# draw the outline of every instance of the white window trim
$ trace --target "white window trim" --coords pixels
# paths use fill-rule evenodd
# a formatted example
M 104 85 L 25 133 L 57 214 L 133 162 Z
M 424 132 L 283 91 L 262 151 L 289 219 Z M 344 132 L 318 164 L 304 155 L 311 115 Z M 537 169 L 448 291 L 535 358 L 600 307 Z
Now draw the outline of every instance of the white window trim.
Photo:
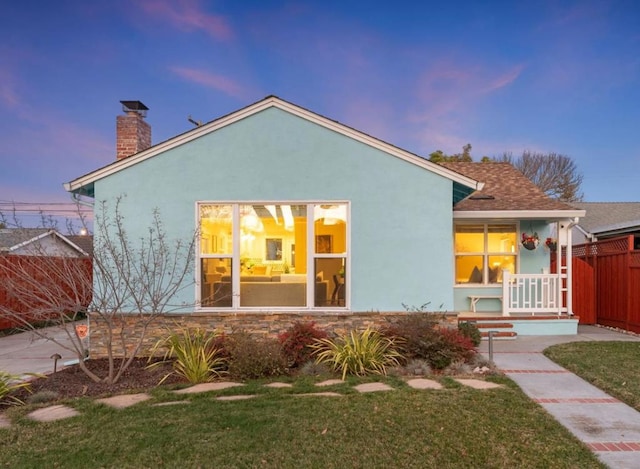
M 195 260 L 195 311 L 204 313 L 213 312 L 280 312 L 315 311 L 341 311 L 350 310 L 351 299 L 351 202 L 346 200 L 203 200 L 199 200 L 194 203 L 194 216 L 197 233 L 200 231 L 200 213 L 199 206 L 204 205 L 232 205 L 233 209 L 232 223 L 234 228 L 232 233 L 233 245 L 231 256 L 232 272 L 240 272 L 240 256 L 237 250 L 240 245 L 240 230 L 235 228 L 240 226 L 240 205 L 307 205 L 307 286 L 310 278 L 315 284 L 315 267 L 314 263 L 316 258 L 345 258 L 345 282 L 347 286 L 344 306 L 315 307 L 314 288 L 306 288 L 306 306 L 258 306 L 252 307 L 240 306 L 240 275 L 232 275 L 232 306 L 224 308 L 218 307 L 202 307 L 201 302 L 201 258 L 228 258 L 230 254 L 202 254 L 200 244 L 201 236 L 197 237 Z M 338 204 L 347 205 L 346 253 L 315 254 L 315 230 L 312 206 L 327 204 L 331 205 Z M 332 288 L 331 282 L 328 288 Z

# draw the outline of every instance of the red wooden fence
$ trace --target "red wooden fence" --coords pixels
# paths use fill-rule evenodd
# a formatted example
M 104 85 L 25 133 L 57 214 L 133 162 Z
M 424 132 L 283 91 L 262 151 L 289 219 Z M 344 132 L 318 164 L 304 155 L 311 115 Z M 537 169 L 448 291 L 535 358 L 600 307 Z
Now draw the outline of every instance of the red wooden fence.
M 594 272 L 594 282 L 595 304 L 597 323 L 620 328 L 635 332 L 640 332 L 640 251 L 633 251 L 633 236 L 618 238 L 580 245 L 573 248 L 573 255 L 591 266 Z M 580 301 L 574 289 L 574 301 Z
M 595 307 L 595 302 L 594 285 L 595 279 L 593 267 L 583 260 L 577 257 L 573 257 L 572 262 L 572 312 L 579 317 L 579 323 L 592 325 L 597 323 Z M 556 273 L 556 254 L 552 251 L 550 270 L 551 273 Z M 566 258 L 563 254 L 562 262 L 563 266 L 566 265 Z M 563 295 L 563 302 L 566 306 L 566 292 Z
M 77 311 L 82 308 L 86 309 L 91 302 L 92 286 L 92 261 L 88 258 L 50 257 L 29 256 L 0 256 L 0 330 L 21 325 L 19 320 L 10 318 L 14 314 L 33 323 L 57 318 L 61 314 Z

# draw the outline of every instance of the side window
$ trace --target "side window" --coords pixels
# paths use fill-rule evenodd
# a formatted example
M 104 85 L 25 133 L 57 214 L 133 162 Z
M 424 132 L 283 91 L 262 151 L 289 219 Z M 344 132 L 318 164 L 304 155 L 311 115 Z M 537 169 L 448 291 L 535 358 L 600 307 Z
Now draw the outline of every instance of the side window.
M 455 284 L 496 284 L 502 282 L 502 272 L 506 269 L 515 274 L 515 269 L 517 257 L 516 238 L 516 226 L 509 224 L 456 224 L 454 237 L 455 259 Z

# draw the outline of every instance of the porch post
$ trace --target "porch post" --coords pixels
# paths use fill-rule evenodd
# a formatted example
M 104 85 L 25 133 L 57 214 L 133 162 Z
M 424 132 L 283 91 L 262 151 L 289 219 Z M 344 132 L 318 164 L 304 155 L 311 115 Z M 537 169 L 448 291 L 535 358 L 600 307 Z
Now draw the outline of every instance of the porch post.
M 573 315 L 572 306 L 572 232 L 574 223 L 569 222 L 567 229 L 567 237 L 566 260 L 567 267 L 566 272 L 566 280 L 567 284 L 566 289 L 566 296 L 567 314 L 571 316 Z M 561 307 L 563 305 L 560 303 Z
M 505 269 L 504 268 L 502 278 L 502 316 L 509 316 L 509 306 L 511 302 L 510 299 L 510 291 L 509 287 L 510 281 L 510 274 L 509 270 Z

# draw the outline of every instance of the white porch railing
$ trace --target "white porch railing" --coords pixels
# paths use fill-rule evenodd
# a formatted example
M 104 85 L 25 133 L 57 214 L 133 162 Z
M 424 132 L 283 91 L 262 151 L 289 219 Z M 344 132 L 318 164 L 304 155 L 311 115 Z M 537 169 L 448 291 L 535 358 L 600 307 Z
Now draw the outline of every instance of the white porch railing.
M 568 309 L 563 303 L 563 292 L 567 292 L 562 284 L 566 285 L 567 274 L 513 274 L 503 271 L 503 293 L 502 312 L 503 316 L 508 316 L 513 313 L 544 314 L 558 314 L 567 313 Z

